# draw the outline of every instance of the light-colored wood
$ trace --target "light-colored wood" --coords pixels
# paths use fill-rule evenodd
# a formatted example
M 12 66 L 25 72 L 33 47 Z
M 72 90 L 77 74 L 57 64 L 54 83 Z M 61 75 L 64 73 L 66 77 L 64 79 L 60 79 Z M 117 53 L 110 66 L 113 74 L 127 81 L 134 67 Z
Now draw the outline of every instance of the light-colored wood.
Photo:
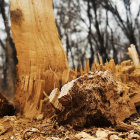
M 101 65 L 103 65 L 102 59 L 99 53 L 98 52 L 98 56 L 100 64 Z
M 128 53 L 129 55 L 132 59 L 134 63 L 135 67 L 139 67 L 140 65 L 138 54 L 134 45 L 132 43 L 128 49 Z
M 60 87 L 66 82 L 67 82 L 69 78 L 62 78 L 62 75 L 69 75 L 69 71 L 70 72 L 66 56 L 62 47 L 57 30 L 53 11 L 52 0 L 11 0 L 11 8 L 10 6 L 11 14 L 11 22 L 12 34 L 15 44 L 17 51 L 18 63 L 17 67 L 18 79 L 17 85 L 16 98 L 19 104 L 19 109 L 23 112 L 26 117 L 32 118 L 37 113 L 41 98 L 43 100 L 43 91 L 49 94 L 53 88 Z
M 80 71 L 81 77 L 83 74 L 83 67 L 81 63 Z
M 54 108 L 60 111 L 64 110 L 63 109 L 62 105 L 60 104 L 58 100 L 58 96 L 60 95 L 60 92 L 58 88 L 57 88 L 53 90 L 50 95 L 49 98 L 50 103 L 54 106 Z

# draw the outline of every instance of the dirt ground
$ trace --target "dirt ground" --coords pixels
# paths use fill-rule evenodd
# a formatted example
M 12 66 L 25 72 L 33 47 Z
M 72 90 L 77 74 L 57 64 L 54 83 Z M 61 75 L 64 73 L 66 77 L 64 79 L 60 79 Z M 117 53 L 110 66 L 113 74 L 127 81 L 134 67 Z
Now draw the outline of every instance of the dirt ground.
M 140 140 L 140 135 L 133 131 L 125 132 L 119 132 L 115 131 L 115 129 L 111 127 L 105 128 L 99 128 L 92 126 L 89 128 L 85 128 L 80 130 L 75 130 L 69 125 L 58 125 L 56 121 L 55 122 L 55 117 L 51 119 L 42 119 L 42 118 L 41 114 L 37 119 L 32 120 L 23 118 L 19 116 L 6 116 L 0 119 L 0 140 L 90 140 L 94 139 L 101 140 L 124 140 L 122 139 L 128 140 L 135 139 Z M 140 127 L 140 116 L 136 116 L 131 118 L 130 119 L 127 123 L 137 127 Z

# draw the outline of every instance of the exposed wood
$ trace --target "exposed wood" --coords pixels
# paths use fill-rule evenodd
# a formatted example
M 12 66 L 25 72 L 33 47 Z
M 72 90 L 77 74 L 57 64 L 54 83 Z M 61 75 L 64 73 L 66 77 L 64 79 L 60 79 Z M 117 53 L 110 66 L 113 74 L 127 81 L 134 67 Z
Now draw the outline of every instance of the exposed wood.
M 49 95 L 53 88 L 59 88 L 70 79 L 68 74 L 72 72 L 69 68 L 66 56 L 62 47 L 57 30 L 55 23 L 55 21 L 52 4 L 52 0 L 31 0 L 33 1 L 27 0 L 11 0 L 11 15 L 12 33 L 15 44 L 17 51 L 18 63 L 17 67 L 18 79 L 17 85 L 16 98 L 19 104 L 18 106 L 21 112 L 23 112 L 26 117 L 32 118 L 37 114 L 41 98 L 43 100 L 43 90 Z
M 100 64 L 100 65 L 104 65 L 103 64 L 100 54 L 98 52 L 98 56 Z
M 83 74 L 83 67 L 81 63 L 80 71 L 81 77 Z
M 133 61 L 135 66 L 138 67 L 140 66 L 140 64 L 138 54 L 134 45 L 132 44 L 128 49 L 128 53 L 130 57 L 130 59 L 131 57 Z
M 60 111 L 64 110 L 63 109 L 63 108 L 59 101 L 58 102 L 58 97 L 60 94 L 60 92 L 58 88 L 57 88 L 53 90 L 50 95 L 49 98 L 50 103 L 54 106 L 54 108 L 59 110 Z

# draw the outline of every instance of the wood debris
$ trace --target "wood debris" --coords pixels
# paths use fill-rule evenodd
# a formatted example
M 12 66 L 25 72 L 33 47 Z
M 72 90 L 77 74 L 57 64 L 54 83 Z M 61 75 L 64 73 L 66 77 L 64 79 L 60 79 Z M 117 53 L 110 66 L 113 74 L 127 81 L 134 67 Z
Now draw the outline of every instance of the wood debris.
M 130 99 L 128 95 L 128 89 L 124 84 L 120 82 L 115 78 L 111 72 L 107 71 L 104 72 L 100 71 L 96 71 L 94 72 L 90 72 L 68 83 L 62 87 L 61 91 L 58 95 L 57 100 L 55 95 L 54 97 L 57 101 L 58 103 L 62 105 L 63 109 L 64 110 L 59 110 L 58 117 L 58 121 L 62 123 L 69 123 L 74 127 L 83 127 L 92 125 L 101 126 L 107 126 L 112 125 L 114 126 L 128 118 L 132 115 L 136 113 L 136 110 L 134 104 Z M 55 102 L 51 102 L 52 104 Z M 54 106 L 55 108 L 55 103 Z

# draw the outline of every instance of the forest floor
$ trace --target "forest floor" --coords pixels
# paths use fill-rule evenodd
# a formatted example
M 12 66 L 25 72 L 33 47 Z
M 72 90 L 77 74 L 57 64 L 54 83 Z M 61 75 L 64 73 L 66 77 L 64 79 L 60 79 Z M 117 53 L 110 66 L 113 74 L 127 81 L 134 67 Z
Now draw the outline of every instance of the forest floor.
M 140 135 L 133 131 L 132 130 L 127 132 L 119 132 L 114 129 L 115 128 L 109 127 L 103 128 L 91 126 L 92 127 L 77 130 L 73 129 L 70 125 L 58 125 L 55 121 L 55 119 L 42 119 L 41 115 L 37 120 L 33 120 L 27 119 L 17 116 L 6 116 L 0 119 L 0 140 L 94 140 L 92 139 L 99 140 L 130 140 L 134 139 L 136 140 L 140 140 Z M 131 118 L 130 119 L 127 123 L 134 126 L 139 127 L 140 127 L 140 116 L 136 116 Z

